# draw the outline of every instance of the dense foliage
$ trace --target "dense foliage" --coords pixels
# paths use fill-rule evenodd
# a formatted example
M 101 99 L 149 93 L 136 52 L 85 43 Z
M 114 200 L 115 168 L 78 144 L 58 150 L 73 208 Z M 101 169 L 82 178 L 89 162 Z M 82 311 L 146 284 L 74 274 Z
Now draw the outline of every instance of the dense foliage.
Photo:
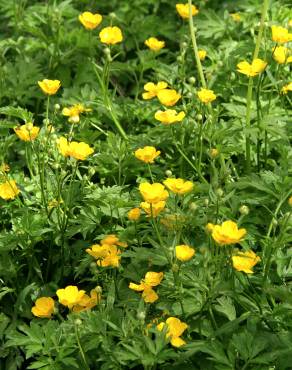
M 0 280 L 0 368 L 4 370 L 31 369 L 53 370 L 90 369 L 196 369 L 237 370 L 292 369 L 292 184 L 291 67 L 292 13 L 290 0 L 248 0 L 232 1 L 198 0 L 188 12 L 191 1 L 178 7 L 175 0 L 46 0 L 0 0 Z

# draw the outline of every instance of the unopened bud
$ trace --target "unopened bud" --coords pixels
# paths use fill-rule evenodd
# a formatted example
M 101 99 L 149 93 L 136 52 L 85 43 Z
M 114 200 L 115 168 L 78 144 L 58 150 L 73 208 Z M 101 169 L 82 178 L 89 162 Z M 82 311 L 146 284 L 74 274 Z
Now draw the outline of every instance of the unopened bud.
M 176 57 L 178 58 L 176 58 L 179 63 L 180 61 L 180 64 L 183 60 L 182 56 L 180 55 L 178 56 Z
M 91 176 L 93 176 L 95 173 L 96 172 L 94 167 L 90 167 L 88 171 L 88 174 Z
M 288 199 L 288 203 L 291 208 L 292 206 L 292 196 Z
M 56 103 L 54 106 L 54 109 L 57 111 L 61 109 L 61 108 L 60 104 Z
M 205 206 L 208 206 L 209 204 L 209 199 L 207 198 L 203 200 L 205 201 L 204 202 Z
M 211 148 L 209 152 L 209 154 L 212 159 L 216 158 L 219 154 L 219 150 L 215 148 Z
M 146 313 L 143 311 L 141 311 L 137 313 L 137 319 L 143 321 L 144 321 L 146 317 Z
M 204 118 L 203 117 L 202 114 L 197 114 L 196 117 L 197 120 L 200 121 Z
M 117 17 L 115 13 L 114 12 L 110 12 L 112 13 L 109 13 L 109 16 L 113 19 Z
M 110 48 L 106 47 L 106 49 L 105 47 L 103 51 L 105 55 L 111 55 L 111 51 Z
M 171 270 L 174 272 L 178 272 L 179 270 L 179 266 L 177 264 L 173 264 Z
M 195 202 L 192 202 L 192 204 L 191 202 L 189 206 L 190 210 L 195 211 L 197 210 L 198 206 Z
M 239 209 L 240 214 L 243 215 L 248 215 L 250 211 L 248 206 L 244 205 L 242 205 Z
M 196 78 L 192 76 L 192 78 L 191 76 L 188 80 L 189 83 L 193 85 L 194 84 L 196 83 Z
M 74 321 L 75 325 L 79 326 L 82 325 L 82 320 L 78 318 L 79 319 L 77 319 Z
M 102 294 L 102 287 L 101 286 L 97 286 L 93 289 L 99 294 Z
M 182 48 L 185 48 L 183 49 L 187 48 L 188 44 L 186 42 L 182 42 L 181 46 L 182 44 Z
M 224 195 L 224 191 L 220 188 L 219 187 L 216 191 L 216 193 L 218 197 L 222 197 Z
M 167 170 L 166 169 L 165 174 L 167 177 L 171 177 L 172 175 L 172 171 L 171 170 Z
M 190 92 L 189 93 L 188 91 L 187 96 L 190 100 L 193 96 L 194 95 Z

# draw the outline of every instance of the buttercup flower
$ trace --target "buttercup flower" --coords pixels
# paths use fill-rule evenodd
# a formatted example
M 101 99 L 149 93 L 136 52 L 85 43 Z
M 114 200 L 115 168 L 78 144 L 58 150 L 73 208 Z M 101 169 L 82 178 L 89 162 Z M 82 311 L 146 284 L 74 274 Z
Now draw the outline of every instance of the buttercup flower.
M 241 17 L 239 13 L 230 13 L 230 17 L 234 20 L 232 21 L 239 22 L 241 21 Z
M 206 58 L 207 52 L 206 50 L 200 50 L 198 51 L 199 59 L 202 61 Z
M 174 90 L 172 89 L 163 89 L 158 92 L 157 96 L 160 103 L 168 107 L 168 106 L 172 106 L 176 104 L 181 97 L 181 95 Z
M 77 123 L 81 120 L 80 119 L 79 115 L 85 112 L 89 112 L 93 110 L 90 110 L 92 109 L 86 108 L 81 104 L 76 104 L 76 105 L 69 107 L 67 107 L 63 108 L 62 113 L 65 116 L 69 117 L 68 120 L 71 123 Z
M 166 203 L 165 201 L 160 201 L 156 203 L 141 202 L 140 205 L 140 206 L 145 212 L 150 217 L 157 217 L 160 213 L 160 212 L 164 210 Z
M 176 4 L 176 9 L 178 13 L 181 17 L 185 19 L 189 18 L 189 5 L 188 3 L 184 4 L 178 3 L 180 4 Z M 195 5 L 192 5 L 191 10 L 192 16 L 198 15 L 199 11 Z
M 166 337 L 170 339 L 170 343 L 175 347 L 179 347 L 185 344 L 186 344 L 184 340 L 180 338 L 183 333 L 188 327 L 188 325 L 177 318 L 174 317 L 170 317 L 165 321 L 156 326 L 159 331 L 163 331 L 163 330 L 166 324 L 167 328 Z
M 144 100 L 148 100 L 153 98 L 157 96 L 158 92 L 167 88 L 168 84 L 165 82 L 161 81 L 156 84 L 150 82 L 144 85 L 144 90 L 147 91 L 143 93 L 142 96 Z
M 56 293 L 58 297 L 59 301 L 62 305 L 66 306 L 70 309 L 75 305 L 79 304 L 84 296 L 85 292 L 84 290 L 78 290 L 77 286 L 73 286 L 69 285 L 64 289 L 58 289 Z
M 4 163 L 2 163 L 0 167 L 0 172 L 5 172 L 3 173 L 8 172 L 10 171 L 10 166 L 8 164 Z
M 122 42 L 123 38 L 123 36 L 120 28 L 115 26 L 113 27 L 107 27 L 103 28 L 99 34 L 99 35 L 101 42 L 109 45 L 113 45 Z
M 251 64 L 246 61 L 241 62 L 237 64 L 237 71 L 250 77 L 252 77 L 256 76 L 264 71 L 268 63 L 258 58 L 256 59 L 254 59 Z
M 285 27 L 277 26 L 273 25 L 271 28 L 272 32 L 272 40 L 275 42 L 280 43 L 284 43 L 288 42 L 292 40 L 292 34 L 290 33 L 289 33 L 288 29 L 284 28 Z
M 282 64 L 292 62 L 292 57 L 289 57 L 289 49 L 286 47 L 282 46 L 278 46 L 274 49 L 272 49 L 273 51 L 273 58 L 277 63 Z
M 213 90 L 205 89 L 206 88 L 201 88 L 201 90 L 197 93 L 199 100 L 205 104 L 207 104 L 215 100 L 216 99 L 216 95 L 214 94 Z
M 60 152 L 64 157 L 68 157 L 69 156 L 79 160 L 87 160 L 85 159 L 95 151 L 87 144 L 83 142 L 79 142 L 71 141 L 73 142 L 68 142 L 66 138 L 62 137 L 58 139 L 58 147 Z
M 165 47 L 165 42 L 163 41 L 161 41 L 154 37 L 150 37 L 144 42 L 146 46 L 148 46 L 151 50 L 155 51 L 159 51 L 161 49 Z
M 232 260 L 233 266 L 237 271 L 242 271 L 248 274 L 252 274 L 253 272 L 252 268 L 261 260 L 259 256 L 258 256 L 251 250 L 244 252 L 238 252 L 237 255 L 232 256 Z
M 139 190 L 141 194 L 145 201 L 152 204 L 155 203 L 166 200 L 168 198 L 169 194 L 163 185 L 159 183 L 155 183 L 151 184 L 146 182 L 139 184 Z
M 164 185 L 170 190 L 175 193 L 181 195 L 190 192 L 193 188 L 194 184 L 190 181 L 186 181 L 180 178 L 174 179 L 176 178 L 167 178 L 167 179 L 163 181 Z
M 215 225 L 211 223 L 208 223 L 205 228 L 205 231 L 210 234 L 213 232 Z
M 282 87 L 281 92 L 284 94 L 286 94 L 290 91 L 292 91 L 292 82 L 291 82 L 286 85 Z
M 42 318 L 50 318 L 54 311 L 54 307 L 55 303 L 53 299 L 50 297 L 41 297 L 36 300 L 35 305 L 36 306 L 32 307 L 31 311 L 35 317 L 36 316 Z
M 189 246 L 187 245 L 180 245 L 175 247 L 175 251 L 176 257 L 177 259 L 183 262 L 189 261 L 194 255 L 195 254 L 195 250 Z
M 56 94 L 59 89 L 61 85 L 60 81 L 58 80 L 53 80 L 45 79 L 41 81 L 38 81 L 38 84 L 41 89 L 44 93 L 48 95 L 52 95 Z
M 292 208 L 292 195 L 288 200 L 289 207 L 290 205 Z
M 143 148 L 137 149 L 135 152 L 135 157 L 140 160 L 146 163 L 154 163 L 155 158 L 157 158 L 160 154 L 161 152 L 156 150 L 156 148 L 151 146 L 146 146 Z
M 83 12 L 80 16 L 79 14 L 79 20 L 86 29 L 92 30 L 96 28 L 101 22 L 102 20 L 102 16 L 99 14 L 94 14 L 90 12 L 86 11 L 87 12 Z
M 128 213 L 127 215 L 129 220 L 132 221 L 136 221 L 140 218 L 141 212 L 140 208 L 135 207 L 137 208 L 132 208 Z
M 74 305 L 72 309 L 73 312 L 79 312 L 90 309 L 94 307 L 100 302 L 101 298 L 100 294 L 94 289 L 92 289 L 90 293 L 90 296 L 86 294 L 84 294 L 82 298 L 77 305 Z
M 239 243 L 244 237 L 246 234 L 246 229 L 243 228 L 239 229 L 236 223 L 230 220 L 223 222 L 222 225 L 215 225 L 212 231 L 212 236 L 215 241 L 219 244 L 222 245 Z
M 140 284 L 131 283 L 129 284 L 129 288 L 136 291 L 143 291 L 142 296 L 142 297 L 146 303 L 152 303 L 156 301 L 159 298 L 157 294 L 152 288 L 160 284 L 162 280 L 164 275 L 163 272 L 158 272 L 160 273 L 150 271 L 146 273 L 144 279 L 140 280 Z
M 13 180 L 9 180 L 4 183 L 1 183 L 0 186 L 0 197 L 5 200 L 7 200 L 14 199 L 20 192 L 20 191 L 17 186 L 15 181 Z
M 166 125 L 168 125 L 173 123 L 180 122 L 184 119 L 185 115 L 186 114 L 182 111 L 178 113 L 174 110 L 170 109 L 166 109 L 168 110 L 162 111 L 160 110 L 155 113 L 155 119 L 161 122 Z
M 33 126 L 33 124 L 31 123 L 27 123 L 25 124 L 14 128 L 14 130 L 17 136 L 22 140 L 28 142 L 26 141 L 31 141 L 35 140 L 39 133 L 40 129 L 39 127 Z

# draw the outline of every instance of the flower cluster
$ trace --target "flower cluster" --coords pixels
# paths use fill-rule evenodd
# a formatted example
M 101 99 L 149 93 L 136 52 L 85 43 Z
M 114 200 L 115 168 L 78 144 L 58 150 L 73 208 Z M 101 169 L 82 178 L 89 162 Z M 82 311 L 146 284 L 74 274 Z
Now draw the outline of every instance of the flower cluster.
M 103 267 L 119 267 L 122 252 L 118 247 L 126 248 L 128 244 L 121 242 L 117 236 L 111 233 L 101 240 L 100 244 L 96 244 L 91 246 L 91 248 L 86 249 L 86 252 L 97 260 L 97 265 Z

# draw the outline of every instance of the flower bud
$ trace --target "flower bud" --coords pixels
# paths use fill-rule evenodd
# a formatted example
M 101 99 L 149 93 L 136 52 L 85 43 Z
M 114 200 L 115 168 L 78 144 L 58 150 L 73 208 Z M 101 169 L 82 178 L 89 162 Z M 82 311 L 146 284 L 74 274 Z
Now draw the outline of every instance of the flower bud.
M 179 63 L 181 63 L 183 60 L 182 56 L 180 55 L 178 56 L 176 57 L 178 58 L 176 58 Z
M 188 80 L 189 83 L 193 85 L 194 84 L 196 83 L 196 78 L 192 76 L 192 78 L 191 76 Z
M 209 199 L 207 198 L 205 198 L 204 201 L 205 206 L 208 206 L 209 204 Z
M 103 51 L 105 55 L 110 56 L 111 55 L 111 51 L 110 48 L 106 47 L 106 49 L 105 47 Z
M 203 118 L 202 113 L 201 115 L 200 113 L 196 115 L 196 119 L 199 121 L 201 121 Z
M 171 177 L 172 175 L 172 171 L 171 170 L 167 170 L 166 169 L 165 174 L 167 177 Z
M 198 205 L 194 202 L 192 202 L 192 204 L 191 202 L 189 206 L 190 210 L 195 211 L 198 209 Z
M 137 319 L 141 321 L 144 321 L 146 317 L 146 313 L 143 311 L 141 311 L 137 313 Z
M 292 206 L 292 196 L 288 199 L 288 203 L 291 208 Z
M 79 318 L 74 321 L 75 325 L 79 326 L 82 325 L 82 320 Z
M 219 187 L 216 191 L 216 195 L 219 197 L 222 197 L 224 195 L 224 191 L 220 188 Z
M 174 272 L 178 272 L 179 270 L 179 266 L 177 264 L 173 264 L 171 270 Z
M 93 176 L 95 173 L 96 172 L 94 167 L 90 167 L 88 171 L 88 174 L 91 176 Z
M 93 289 L 99 294 L 102 294 L 102 287 L 101 286 L 97 286 Z
M 231 72 L 230 79 L 231 81 L 235 81 L 236 77 L 236 74 L 233 72 Z
M 109 15 L 112 19 L 117 18 L 116 14 L 114 12 L 110 12 L 112 13 L 109 13 Z
M 215 148 L 211 148 L 209 152 L 210 157 L 213 159 L 215 159 L 219 154 L 219 150 Z
M 90 265 L 91 268 L 94 269 L 96 268 L 96 262 L 91 262 Z
M 187 42 L 182 42 L 181 46 L 183 47 L 181 48 L 185 48 L 183 49 L 187 48 L 188 44 Z
M 188 91 L 187 96 L 190 100 L 193 96 L 194 95 L 190 92 L 189 93 Z
M 217 64 L 219 68 L 222 68 L 224 65 L 225 64 L 221 61 L 217 61 L 219 62 Z
M 50 124 L 49 120 L 45 118 L 44 120 L 43 118 L 43 122 L 45 125 L 49 125 Z
M 248 206 L 244 205 L 242 205 L 239 209 L 240 214 L 243 215 L 248 215 L 250 211 Z
M 57 111 L 61 109 L 61 108 L 60 104 L 56 103 L 54 106 L 54 109 Z

